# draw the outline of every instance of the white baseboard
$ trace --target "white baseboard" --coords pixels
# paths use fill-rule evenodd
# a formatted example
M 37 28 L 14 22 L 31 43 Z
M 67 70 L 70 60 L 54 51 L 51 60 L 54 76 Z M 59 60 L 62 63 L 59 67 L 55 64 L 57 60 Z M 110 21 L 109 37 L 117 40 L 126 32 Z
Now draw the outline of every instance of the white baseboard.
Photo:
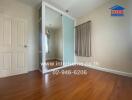
M 95 65 L 86 65 L 88 66 L 84 66 L 85 67 L 97 70 L 106 72 L 111 73 L 118 75 L 130 77 L 132 77 L 132 73 L 125 72 L 111 69 L 106 68 L 97 66 Z M 57 70 L 69 67 L 76 65 L 78 65 L 83 66 L 81 64 L 72 64 L 70 65 L 61 67 L 48 70 L 43 72 L 43 73 L 47 73 Z
M 31 68 L 30 66 L 30 69 L 27 69 L 27 68 L 24 70 L 19 70 L 12 72 L 9 70 L 1 70 L 0 73 L 0 78 L 4 78 L 12 76 L 20 75 L 21 74 L 25 74 L 32 71 L 39 70 L 38 68 L 34 67 Z
M 39 67 L 33 67 L 29 69 L 28 72 L 35 71 L 35 70 L 39 70 Z
M 111 73 L 123 76 L 132 77 L 132 73 L 120 71 L 106 68 L 97 66 L 95 65 L 88 65 L 83 67 L 86 67 L 97 70 Z M 78 63 L 78 65 L 79 65 L 79 64 Z M 82 66 L 82 65 L 81 64 L 81 66 Z
M 95 65 L 86 65 L 88 66 L 84 66 L 85 67 L 97 70 L 111 73 L 123 76 L 132 77 L 132 73 L 125 72 L 111 69 L 106 68 L 97 66 Z M 72 64 L 71 65 L 67 65 L 60 67 L 52 69 L 45 71 L 43 71 L 44 75 L 46 73 L 53 72 L 53 71 L 62 69 L 70 67 L 76 65 L 76 64 Z M 8 77 L 11 76 L 15 76 L 10 74 L 5 74 L 5 71 L 2 75 L 2 73 L 0 73 L 0 78 Z M 38 68 L 34 68 L 29 71 L 40 70 Z M 25 72 L 21 73 L 19 74 L 24 74 Z M 82 66 L 81 64 L 77 64 L 81 66 Z M 19 75 L 18 73 L 17 75 Z

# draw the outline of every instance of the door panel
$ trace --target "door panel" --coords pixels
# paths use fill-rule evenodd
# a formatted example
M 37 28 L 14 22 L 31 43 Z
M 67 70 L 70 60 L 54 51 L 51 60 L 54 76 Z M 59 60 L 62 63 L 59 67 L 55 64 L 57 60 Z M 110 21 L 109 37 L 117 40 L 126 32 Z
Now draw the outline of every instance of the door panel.
M 13 47 L 17 47 L 18 50 L 18 48 L 25 49 L 23 48 L 24 46 L 27 42 L 27 37 L 26 32 L 27 34 L 26 29 L 26 22 L 24 20 L 18 19 L 13 19 L 12 22 L 12 39 L 13 37 L 12 42 L 13 42 L 12 45 Z
M 66 16 L 64 16 L 62 17 L 63 27 L 63 34 L 64 44 L 64 48 L 63 48 L 64 50 L 63 53 L 64 51 L 63 56 L 63 60 L 65 65 L 74 63 L 74 20 L 73 20 Z
M 4 17 L 0 16 L 0 45 L 3 47 L 11 47 L 11 19 L 8 17 Z
M 13 18 L 0 15 L 0 69 L 1 69 L 0 73 L 0 77 L 12 75 L 24 73 L 28 72 L 27 71 L 27 47 L 24 47 L 24 46 L 27 42 L 27 40 L 26 21 L 21 19 Z
M 11 72 L 11 53 L 6 53 L 2 52 L 4 53 L 0 53 L 0 77 L 9 76 Z
M 4 30 L 3 33 L 4 33 L 3 38 L 3 46 L 10 47 L 11 47 L 11 18 L 6 17 L 5 16 L 3 21 L 4 21 L 3 25 L 4 23 L 3 30 Z
M 22 45 L 22 48 L 25 44 L 25 39 L 24 41 L 25 37 L 24 34 L 25 36 L 24 32 L 25 34 L 25 29 L 24 22 L 22 21 L 18 21 L 17 26 L 17 33 L 20 33 L 18 34 L 17 35 L 17 47 L 21 47 Z
M 10 69 L 11 67 L 11 53 L 0 53 L 0 65 L 1 69 Z
M 18 74 L 22 73 L 27 72 L 26 60 L 25 57 L 26 59 L 25 53 L 16 53 L 12 54 L 12 65 L 11 70 L 12 74 Z
M 4 41 L 3 39 L 4 35 L 4 34 L 3 30 L 4 32 L 3 27 L 4 22 L 3 21 L 3 17 L 0 16 L 0 45 L 2 45 Z

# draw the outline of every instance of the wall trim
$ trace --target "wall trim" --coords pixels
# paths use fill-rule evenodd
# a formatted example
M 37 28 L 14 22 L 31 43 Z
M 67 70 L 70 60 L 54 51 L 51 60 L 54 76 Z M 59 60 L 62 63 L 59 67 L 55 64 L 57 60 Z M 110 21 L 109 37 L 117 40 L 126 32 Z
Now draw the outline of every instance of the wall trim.
M 84 66 L 83 64 L 83 67 L 87 67 L 88 68 L 97 70 L 110 73 L 123 76 L 132 77 L 132 73 L 121 71 L 116 70 L 102 67 L 95 65 L 90 65 Z M 68 65 L 61 67 L 52 69 L 42 72 L 45 74 L 53 71 L 62 69 L 74 66 L 79 65 L 82 67 L 82 65 L 80 64 L 70 64 L 72 65 Z
M 110 73 L 123 76 L 132 77 L 132 73 L 121 71 L 116 70 L 102 67 L 95 65 L 86 65 L 88 66 L 83 66 L 85 67 L 97 70 Z M 81 65 L 82 66 L 81 64 L 77 64 L 77 65 Z
M 36 70 L 39 70 L 39 68 L 36 67 L 36 68 L 34 67 L 34 68 L 29 69 L 25 71 L 19 72 L 18 73 L 4 73 L 4 72 L 2 73 L 2 71 L 0 71 L 0 78 L 7 78 L 7 77 L 17 76 L 17 75 L 26 74 Z M 4 70 L 3 70 L 4 71 Z M 6 71 L 6 70 L 5 71 Z
M 33 72 L 31 71 L 39 70 L 39 67 L 33 67 L 29 69 L 28 72 Z
M 98 65 L 86 65 L 88 66 L 83 66 L 83 67 L 87 67 L 88 68 L 97 70 L 110 73 L 123 76 L 132 77 L 132 73 L 121 71 L 111 69 L 97 66 Z M 43 72 L 43 74 L 50 73 L 48 72 L 53 72 L 53 71 L 62 69 L 75 66 L 78 65 L 80 65 L 82 67 L 82 65 L 80 64 L 70 64 L 72 65 L 67 65 L 60 67 L 48 70 Z M 12 76 L 14 76 L 22 74 L 27 74 L 25 73 L 19 73 L 21 74 L 10 75 L 12 74 L 5 76 L 4 77 L 1 73 L 0 77 L 1 76 L 0 78 L 4 78 Z M 27 73 L 31 72 L 32 71 L 39 70 L 41 72 L 39 68 L 34 68 L 28 72 Z

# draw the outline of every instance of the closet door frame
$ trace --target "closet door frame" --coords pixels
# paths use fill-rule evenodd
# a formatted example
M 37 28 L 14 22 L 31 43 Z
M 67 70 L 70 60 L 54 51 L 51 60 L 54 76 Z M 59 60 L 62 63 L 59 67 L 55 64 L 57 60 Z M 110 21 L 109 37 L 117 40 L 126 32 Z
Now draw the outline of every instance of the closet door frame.
M 68 17 L 74 21 L 74 27 L 76 26 L 76 22 L 75 18 L 74 18 L 61 10 L 60 10 L 53 6 L 49 4 L 43 0 L 42 3 L 42 40 L 43 38 L 42 43 L 43 47 L 42 48 L 42 73 L 45 73 L 50 72 L 54 70 L 59 69 L 66 67 L 68 67 L 64 65 L 64 66 L 57 68 L 49 70 L 47 70 L 45 64 L 46 60 L 45 56 L 46 57 L 45 49 L 44 45 L 45 37 L 45 23 L 46 25 L 45 21 L 45 17 L 46 17 L 45 13 L 46 7 L 47 7 L 63 15 Z M 75 27 L 74 29 L 74 62 L 76 62 L 75 50 Z M 63 56 L 64 54 L 64 47 L 63 49 Z M 64 41 L 63 43 L 63 48 L 64 46 Z M 62 34 L 64 35 L 63 31 Z M 63 22 L 62 23 L 63 25 Z M 64 58 L 63 59 L 64 61 Z

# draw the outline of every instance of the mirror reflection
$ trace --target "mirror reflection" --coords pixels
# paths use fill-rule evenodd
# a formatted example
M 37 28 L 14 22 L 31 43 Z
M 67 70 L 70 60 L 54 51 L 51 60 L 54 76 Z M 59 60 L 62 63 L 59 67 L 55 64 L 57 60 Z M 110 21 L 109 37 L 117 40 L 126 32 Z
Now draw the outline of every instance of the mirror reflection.
M 57 68 L 63 66 L 63 41 L 62 26 L 62 18 L 61 14 L 47 7 L 46 6 L 46 11 L 45 16 L 46 14 L 45 30 L 46 37 L 45 37 L 46 53 L 46 66 L 48 70 L 55 68 Z

